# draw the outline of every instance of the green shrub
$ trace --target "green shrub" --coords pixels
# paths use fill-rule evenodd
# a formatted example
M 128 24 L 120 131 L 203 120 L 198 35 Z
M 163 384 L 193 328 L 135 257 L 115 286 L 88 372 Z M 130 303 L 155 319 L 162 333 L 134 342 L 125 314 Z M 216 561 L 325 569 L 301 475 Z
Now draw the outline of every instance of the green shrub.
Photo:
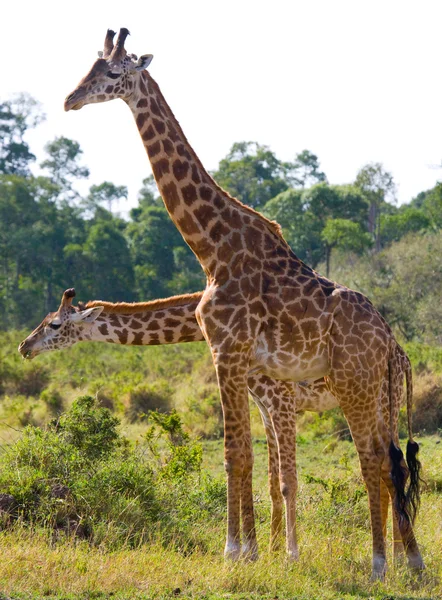
M 63 396 L 60 392 L 55 384 L 50 384 L 47 388 L 42 391 L 40 395 L 40 400 L 42 400 L 46 405 L 51 412 L 57 414 L 60 412 L 63 406 L 64 400 Z
M 9 448 L 0 469 L 0 493 L 10 494 L 16 499 L 17 514 L 24 521 L 31 524 L 48 526 L 60 532 L 88 538 L 96 543 L 117 546 L 123 544 L 137 544 L 159 535 L 164 542 L 188 546 L 204 544 L 207 519 L 215 519 L 216 525 L 220 521 L 219 516 L 225 509 L 225 486 L 201 472 L 202 452 L 201 445 L 191 439 L 183 429 L 179 416 L 175 413 L 168 414 L 150 413 L 147 431 L 141 441 L 132 445 L 119 433 L 119 420 L 107 409 L 99 406 L 93 397 L 83 396 L 74 401 L 71 408 L 50 423 L 46 429 L 28 426 L 16 443 Z
M 16 378 L 15 385 L 15 389 L 17 393 L 27 396 L 38 396 L 48 384 L 50 380 L 49 372 L 43 365 L 35 363 L 31 363 L 27 368 L 23 370 L 20 376 Z
M 144 383 L 137 385 L 129 391 L 125 415 L 129 421 L 133 422 L 141 418 L 151 411 L 166 411 L 171 409 L 171 403 L 172 389 L 166 381 L 160 380 L 152 384 Z

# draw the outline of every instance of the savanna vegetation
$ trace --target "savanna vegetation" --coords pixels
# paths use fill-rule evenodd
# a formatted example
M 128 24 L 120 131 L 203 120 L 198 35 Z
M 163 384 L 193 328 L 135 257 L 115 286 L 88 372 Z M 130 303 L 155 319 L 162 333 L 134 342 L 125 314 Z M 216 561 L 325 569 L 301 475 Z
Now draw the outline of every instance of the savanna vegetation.
M 300 468 L 299 513 L 300 563 L 288 565 L 282 553 L 267 553 L 270 511 L 266 480 L 266 444 L 257 409 L 251 407 L 256 460 L 254 485 L 261 558 L 256 564 L 225 564 L 222 557 L 225 523 L 225 490 L 222 462 L 222 415 L 210 356 L 204 343 L 148 348 L 85 343 L 26 362 L 19 357 L 16 346 L 49 311 L 57 308 L 63 290 L 74 285 L 81 299 L 140 301 L 204 288 L 201 269 L 169 218 L 151 178 L 144 180 L 137 205 L 124 218 L 115 213 L 114 204 L 127 196 L 126 187 L 109 182 L 92 186 L 84 197 L 76 191 L 76 181 L 89 177 L 78 142 L 62 137 L 48 142 L 41 165 L 44 175 L 32 175 L 36 160 L 26 140 L 26 132 L 43 120 L 40 106 L 26 95 L 0 104 L 0 547 L 0 590 L 7 598 L 162 598 L 166 597 L 243 598 L 434 598 L 442 595 L 442 448 L 442 307 L 442 183 L 404 204 L 396 206 L 394 180 L 381 164 L 363 165 L 352 182 L 338 185 L 329 183 L 317 156 L 305 149 L 290 162 L 280 161 L 270 149 L 255 142 L 236 142 L 213 175 L 219 183 L 234 195 L 279 222 L 295 252 L 317 270 L 368 295 L 392 326 L 413 362 L 415 385 L 414 427 L 420 442 L 425 481 L 417 534 L 429 572 L 420 580 L 413 578 L 403 564 L 391 569 L 384 584 L 368 585 L 371 553 L 367 501 L 348 427 L 339 410 L 301 416 L 299 421 L 298 458 Z

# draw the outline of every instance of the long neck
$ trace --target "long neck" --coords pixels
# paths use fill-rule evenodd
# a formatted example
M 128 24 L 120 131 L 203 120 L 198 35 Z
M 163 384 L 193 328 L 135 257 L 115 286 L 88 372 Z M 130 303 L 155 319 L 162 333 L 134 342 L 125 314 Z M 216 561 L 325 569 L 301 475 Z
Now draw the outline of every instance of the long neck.
M 193 250 L 208 276 L 220 276 L 220 271 L 231 262 L 238 253 L 244 250 L 260 259 L 265 258 L 264 250 L 272 251 L 276 247 L 289 248 L 281 236 L 277 226 L 252 209 L 242 204 L 220 188 L 203 167 L 166 102 L 158 86 L 147 72 L 143 72 L 136 91 L 128 102 L 136 121 L 138 129 L 152 166 L 153 173 L 169 214 L 187 243 Z
M 162 301 L 157 301 L 149 303 L 139 303 L 119 305 L 98 301 L 88 303 L 87 307 L 98 306 L 104 306 L 104 310 L 82 337 L 83 340 L 132 345 L 154 345 L 201 341 L 205 340 L 195 318 L 195 310 L 202 296 L 202 292 L 198 293 L 179 296 Z

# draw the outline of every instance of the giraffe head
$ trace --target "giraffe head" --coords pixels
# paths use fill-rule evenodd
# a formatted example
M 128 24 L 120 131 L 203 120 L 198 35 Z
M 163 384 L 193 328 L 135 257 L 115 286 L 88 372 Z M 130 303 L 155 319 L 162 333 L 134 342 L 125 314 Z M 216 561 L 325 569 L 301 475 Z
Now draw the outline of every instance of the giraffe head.
M 38 327 L 20 344 L 18 349 L 22 356 L 27 359 L 31 359 L 41 353 L 57 349 L 66 348 L 71 346 L 82 339 L 85 332 L 97 318 L 101 313 L 104 308 L 100 306 L 83 310 L 72 306 L 72 300 L 75 295 L 75 291 L 72 287 L 64 292 L 59 309 L 55 312 L 49 313 Z
M 136 83 L 142 72 L 152 61 L 153 55 L 143 55 L 139 59 L 133 54 L 127 54 L 124 44 L 129 32 L 126 28 L 121 28 L 115 46 L 113 40 L 115 32 L 111 30 L 107 31 L 104 44 L 104 50 L 98 53 L 99 57 L 94 63 L 88 74 L 83 78 L 72 93 L 67 96 L 64 105 L 65 111 L 81 109 L 86 104 L 103 102 L 118 98 L 127 101 L 138 87 Z

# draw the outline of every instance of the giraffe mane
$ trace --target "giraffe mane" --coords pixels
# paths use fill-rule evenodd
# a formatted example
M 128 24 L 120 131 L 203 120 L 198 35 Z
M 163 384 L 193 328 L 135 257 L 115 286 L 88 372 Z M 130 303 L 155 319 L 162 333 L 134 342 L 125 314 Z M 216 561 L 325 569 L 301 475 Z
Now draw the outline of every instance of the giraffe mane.
M 80 312 L 89 308 L 103 307 L 105 313 L 116 314 L 132 314 L 149 311 L 159 310 L 163 308 L 177 307 L 193 303 L 197 303 L 202 299 L 203 292 L 197 292 L 190 294 L 177 295 L 172 297 L 139 303 L 131 303 L 121 302 L 115 303 L 99 300 L 89 301 L 85 304 L 79 303 Z
M 193 155 L 193 159 L 203 171 L 210 178 L 217 189 L 231 201 L 238 205 L 239 208 L 251 214 L 259 219 L 274 234 L 288 247 L 290 247 L 283 236 L 282 229 L 279 223 L 269 219 L 253 208 L 243 203 L 238 199 L 232 196 L 217 183 L 204 167 L 199 158 L 188 141 L 186 136 L 182 130 L 179 123 L 165 99 L 157 83 L 147 71 L 144 71 L 143 74 L 155 90 L 155 92 L 161 100 L 162 109 L 172 118 L 175 123 L 188 146 L 191 150 Z

